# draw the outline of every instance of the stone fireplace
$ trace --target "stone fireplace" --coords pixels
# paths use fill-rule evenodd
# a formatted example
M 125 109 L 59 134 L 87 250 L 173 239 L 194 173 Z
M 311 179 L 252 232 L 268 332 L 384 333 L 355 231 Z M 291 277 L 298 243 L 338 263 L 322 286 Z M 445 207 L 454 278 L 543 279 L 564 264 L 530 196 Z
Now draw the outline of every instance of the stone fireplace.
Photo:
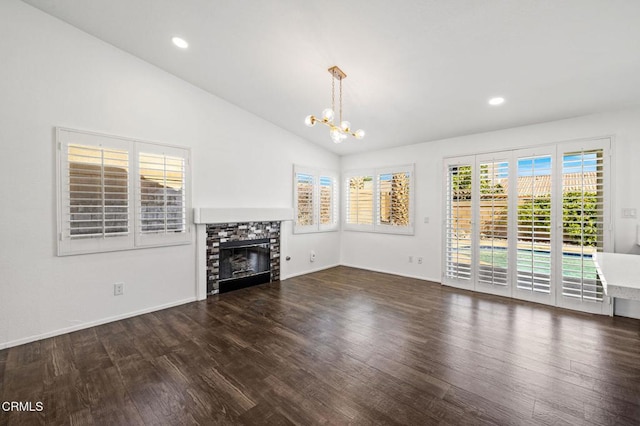
M 280 222 L 246 222 L 242 223 L 207 224 L 207 294 L 222 293 L 250 286 L 280 280 Z
M 204 300 L 208 295 L 280 280 L 281 270 L 281 233 L 283 222 L 293 220 L 293 209 L 289 208 L 194 208 L 194 222 L 196 226 L 197 260 L 197 300 Z

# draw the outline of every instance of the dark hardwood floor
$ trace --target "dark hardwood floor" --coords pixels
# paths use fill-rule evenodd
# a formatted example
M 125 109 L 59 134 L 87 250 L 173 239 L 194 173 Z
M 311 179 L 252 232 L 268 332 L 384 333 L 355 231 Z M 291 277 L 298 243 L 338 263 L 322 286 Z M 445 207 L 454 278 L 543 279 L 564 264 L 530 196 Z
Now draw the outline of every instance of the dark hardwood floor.
M 479 424 L 640 424 L 640 320 L 595 316 L 458 290 L 422 281 L 344 267 L 340 267 L 272 284 L 245 289 L 193 303 L 0 351 L 0 401 L 42 401 L 43 412 L 0 412 L 0 424 L 150 425 L 207 424 Z

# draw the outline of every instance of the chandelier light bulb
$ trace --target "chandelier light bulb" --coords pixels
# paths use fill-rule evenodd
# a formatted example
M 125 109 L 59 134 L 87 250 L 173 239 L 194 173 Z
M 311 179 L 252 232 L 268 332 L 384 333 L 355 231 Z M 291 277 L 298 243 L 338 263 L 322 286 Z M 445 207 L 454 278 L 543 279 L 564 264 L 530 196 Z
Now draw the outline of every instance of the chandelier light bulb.
M 308 115 L 305 119 L 305 125 L 309 127 L 312 127 L 316 124 L 316 120 L 314 116 L 312 115 Z
M 322 111 L 322 115 L 323 119 L 329 122 L 333 122 L 335 115 L 334 111 L 330 108 L 327 108 Z
M 342 121 L 340 125 L 341 129 L 346 132 L 348 132 L 351 126 L 351 123 L 348 121 Z
M 330 130 L 330 136 L 334 143 L 341 143 L 343 139 L 343 135 L 344 135 L 340 130 L 340 129 L 335 127 Z
M 355 132 L 355 138 L 361 140 L 359 139 L 363 139 L 365 135 L 365 131 L 361 129 L 360 129 Z

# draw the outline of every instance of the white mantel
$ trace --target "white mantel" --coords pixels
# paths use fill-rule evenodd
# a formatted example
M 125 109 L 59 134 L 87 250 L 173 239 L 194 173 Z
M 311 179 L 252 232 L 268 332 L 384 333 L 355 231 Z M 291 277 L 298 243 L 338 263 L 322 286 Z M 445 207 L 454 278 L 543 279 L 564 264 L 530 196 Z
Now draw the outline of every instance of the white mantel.
M 194 224 L 232 223 L 241 222 L 284 221 L 293 220 L 293 208 L 194 208 Z
M 193 218 L 196 225 L 196 234 L 197 260 L 196 264 L 197 290 L 197 299 L 202 300 L 206 299 L 206 283 L 207 279 L 206 274 L 207 263 L 206 254 L 206 224 L 213 224 L 251 222 L 288 221 L 293 220 L 293 208 L 193 208 Z

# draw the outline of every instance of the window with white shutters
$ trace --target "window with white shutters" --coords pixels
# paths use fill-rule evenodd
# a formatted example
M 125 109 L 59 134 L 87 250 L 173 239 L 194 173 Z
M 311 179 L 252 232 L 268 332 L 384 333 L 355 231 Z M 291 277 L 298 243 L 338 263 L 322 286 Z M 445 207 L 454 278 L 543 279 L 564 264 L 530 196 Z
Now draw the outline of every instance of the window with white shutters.
M 349 176 L 346 180 L 346 224 L 351 225 L 373 225 L 374 209 L 374 179 L 372 174 L 365 174 Z
M 333 231 L 338 229 L 337 211 L 337 179 L 335 173 L 316 170 L 299 166 L 294 166 L 294 208 L 296 215 L 294 226 L 294 233 Z
M 146 245 L 158 245 L 176 243 L 188 240 L 187 203 L 187 182 L 188 152 L 181 148 L 139 142 L 136 146 L 137 158 L 136 202 L 137 224 L 136 243 L 141 246 Z
M 59 229 L 58 254 L 65 255 L 129 249 L 150 245 L 159 245 L 189 242 L 186 213 L 187 209 L 187 172 L 188 150 L 140 142 L 117 137 L 59 128 L 57 132 L 58 158 L 58 225 Z M 139 147 L 149 147 L 155 151 L 171 150 L 175 155 L 151 154 L 141 154 L 137 161 L 135 153 Z M 152 239 L 144 239 L 143 234 L 155 234 Z M 160 237 L 162 235 L 174 234 L 170 237 Z
M 164 233 L 185 232 L 185 221 L 186 216 L 184 199 L 185 181 L 185 166 L 183 158 L 140 153 L 139 161 L 140 207 L 139 211 L 140 233 Z
M 378 175 L 378 190 L 379 204 L 378 219 L 380 224 L 398 226 L 408 226 L 410 223 L 409 211 L 410 205 L 410 174 L 406 172 L 398 173 L 386 173 Z
M 326 176 L 320 175 L 319 180 L 320 195 L 319 198 L 319 207 L 320 227 L 324 227 L 326 226 L 331 227 L 337 225 L 337 213 L 338 215 L 337 206 L 337 183 L 335 178 L 331 176 Z
M 508 246 L 508 199 L 507 195 L 509 167 L 509 163 L 505 161 L 481 162 L 479 166 L 479 182 L 480 186 L 479 209 L 479 254 L 478 281 L 486 284 L 506 286 L 509 273 L 507 252 Z
M 551 197 L 552 175 L 552 156 L 538 156 L 518 159 L 518 181 L 517 232 L 518 243 L 517 248 L 517 287 L 522 290 L 550 294 L 551 261 L 551 231 L 552 201 Z
M 68 218 L 65 222 L 64 235 L 72 239 L 78 238 L 109 237 L 129 234 L 129 205 L 128 201 L 129 189 L 129 153 L 125 150 L 107 149 L 97 146 L 88 146 L 73 144 L 69 144 L 67 152 L 67 172 L 64 176 L 68 183 L 68 203 L 65 207 L 68 212 Z
M 311 226 L 315 224 L 314 215 L 314 187 L 315 189 L 314 181 L 315 179 L 313 175 L 301 173 L 296 173 L 296 189 L 297 213 L 296 224 L 299 226 Z
M 472 230 L 472 166 L 468 164 L 452 164 L 447 166 L 445 191 L 446 195 L 445 206 L 445 276 L 451 279 L 469 281 L 471 277 L 472 257 L 471 244 Z
M 604 249 L 604 182 L 603 149 L 563 153 L 562 162 L 562 296 L 600 302 L 603 298 L 603 289 L 598 277 L 592 258 L 595 253 Z
M 349 172 L 345 178 L 345 229 L 375 232 L 407 234 L 413 234 L 413 186 L 414 178 L 413 165 L 409 165 L 363 171 Z

